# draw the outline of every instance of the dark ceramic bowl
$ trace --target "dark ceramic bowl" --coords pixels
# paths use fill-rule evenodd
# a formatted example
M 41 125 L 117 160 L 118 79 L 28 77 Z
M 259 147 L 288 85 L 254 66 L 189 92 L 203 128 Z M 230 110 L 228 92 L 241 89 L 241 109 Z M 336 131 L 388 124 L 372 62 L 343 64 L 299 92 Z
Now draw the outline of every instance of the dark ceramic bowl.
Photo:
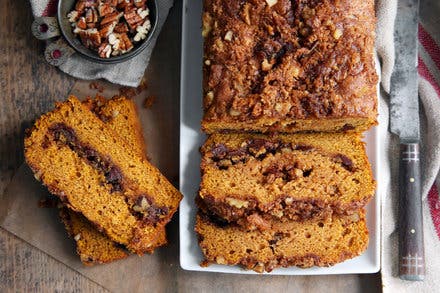
M 149 45 L 152 36 L 157 26 L 158 16 L 157 0 L 148 0 L 147 5 L 150 11 L 149 16 L 151 24 L 151 28 L 146 38 L 140 42 L 134 44 L 134 48 L 130 51 L 124 54 L 117 56 L 112 56 L 109 58 L 103 58 L 99 56 L 97 52 L 85 47 L 77 36 L 73 32 L 72 26 L 67 17 L 67 14 L 74 9 L 76 0 L 59 0 L 58 5 L 57 17 L 61 32 L 63 36 L 70 45 L 72 47 L 80 54 L 91 61 L 106 64 L 112 64 L 126 61 L 134 57 L 144 50 Z

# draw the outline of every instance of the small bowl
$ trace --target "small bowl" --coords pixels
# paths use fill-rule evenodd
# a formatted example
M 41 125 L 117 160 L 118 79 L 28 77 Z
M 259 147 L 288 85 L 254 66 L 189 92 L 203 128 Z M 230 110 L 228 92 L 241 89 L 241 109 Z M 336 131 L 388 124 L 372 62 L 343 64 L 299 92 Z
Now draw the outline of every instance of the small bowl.
M 140 42 L 133 44 L 134 48 L 130 51 L 121 55 L 104 58 L 100 57 L 97 52 L 90 49 L 83 45 L 78 37 L 73 32 L 72 26 L 67 17 L 67 14 L 74 9 L 74 5 L 78 1 L 74 0 L 59 0 L 58 5 L 57 17 L 61 33 L 65 39 L 76 52 L 88 59 L 94 62 L 105 64 L 112 64 L 126 61 L 134 57 L 144 50 L 149 44 L 152 36 L 156 28 L 158 19 L 158 13 L 157 0 L 148 0 L 147 5 L 150 11 L 149 16 L 151 24 L 151 28 L 145 39 Z

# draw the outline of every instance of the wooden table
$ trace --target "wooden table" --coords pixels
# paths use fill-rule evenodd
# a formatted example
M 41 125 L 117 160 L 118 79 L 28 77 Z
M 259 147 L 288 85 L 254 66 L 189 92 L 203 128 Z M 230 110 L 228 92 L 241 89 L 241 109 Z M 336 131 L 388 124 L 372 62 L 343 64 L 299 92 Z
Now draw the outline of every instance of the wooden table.
M 40 114 L 52 108 L 54 100 L 62 100 L 73 86 L 76 80 L 59 71 L 45 62 L 42 53 L 45 45 L 32 37 L 30 30 L 32 18 L 30 4 L 25 0 L 2 0 L 0 4 L 0 61 L 0 80 L 2 91 L 0 98 L 0 194 L 2 193 L 16 170 L 23 161 L 22 143 L 24 130 Z M 167 292 L 228 291 L 265 292 L 295 291 L 316 292 L 376 292 L 381 290 L 380 275 L 311 276 L 297 277 L 272 276 L 270 277 L 187 272 L 178 268 L 178 253 L 175 244 L 169 256 L 173 260 L 175 275 L 172 280 L 163 280 L 164 284 L 151 287 L 162 288 Z M 105 291 L 102 287 L 92 282 L 78 273 L 4 230 L 0 228 L 0 292 L 61 291 Z M 180 38 L 180 5 L 177 5 L 172 11 L 159 40 L 159 44 L 163 49 L 169 44 L 178 46 Z M 179 67 L 179 53 L 169 57 L 169 62 L 173 62 L 172 68 L 175 91 L 178 95 Z M 171 228 L 177 234 L 177 223 L 173 223 Z M 150 287 L 146 279 L 145 292 Z

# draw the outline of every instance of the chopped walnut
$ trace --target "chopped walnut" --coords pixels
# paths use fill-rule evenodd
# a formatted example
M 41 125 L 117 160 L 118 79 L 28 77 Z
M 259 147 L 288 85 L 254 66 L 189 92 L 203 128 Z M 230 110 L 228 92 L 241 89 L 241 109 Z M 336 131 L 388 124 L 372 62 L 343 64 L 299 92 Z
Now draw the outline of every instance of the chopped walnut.
M 88 28 L 95 28 L 97 24 L 98 20 L 98 14 L 97 10 L 93 7 L 86 9 L 85 18 L 86 23 Z
M 265 59 L 264 59 L 261 65 L 262 66 L 262 70 L 264 71 L 268 71 L 272 68 L 272 64 L 267 61 L 269 60 Z
M 90 48 L 99 47 L 101 44 L 101 38 L 100 34 L 96 28 L 90 28 L 92 29 L 82 30 L 78 32 L 78 33 L 82 42 L 86 47 Z
M 249 13 L 250 5 L 251 4 L 247 3 L 245 5 L 244 3 L 243 10 L 243 16 L 244 20 L 247 25 L 251 25 L 250 12 Z
M 76 22 L 78 19 L 79 14 L 78 11 L 74 10 L 69 13 L 67 15 L 69 22 Z
M 105 38 L 109 37 L 109 35 L 113 32 L 116 25 L 115 23 L 109 23 L 103 27 L 99 30 L 100 36 L 101 34 L 101 38 Z
M 140 202 L 133 206 L 133 210 L 137 212 L 142 212 L 147 210 L 150 206 L 147 199 L 144 197 L 142 197 L 140 201 Z
M 211 32 L 212 28 L 212 22 L 213 22 L 212 18 L 209 13 L 204 13 L 202 17 L 202 35 L 203 37 L 207 37 L 210 32 Z
M 100 3 L 98 7 L 99 16 L 104 17 L 109 14 L 114 12 L 116 8 L 112 6 L 108 3 Z
M 115 26 L 114 31 L 114 32 L 121 33 L 127 33 L 129 31 L 128 27 L 126 23 L 119 23 Z
M 134 5 L 139 8 L 140 7 L 145 7 L 145 4 L 146 0 L 134 0 Z
M 149 14 L 149 10 L 148 8 L 144 9 L 140 8 L 137 10 L 137 14 L 143 19 L 145 19 Z
M 228 41 L 232 41 L 233 33 L 233 32 L 229 30 L 230 31 L 227 31 L 224 37 L 225 40 Z
M 343 35 L 343 31 L 341 29 L 337 28 L 338 29 L 335 29 L 333 33 L 333 37 L 337 40 Z
M 286 197 L 284 201 L 285 201 L 286 205 L 291 205 L 293 202 L 294 201 L 292 197 Z
M 131 10 L 131 11 L 124 13 L 124 17 L 127 22 L 127 23 L 132 30 L 136 29 L 143 21 L 142 17 L 138 14 L 136 10 Z
M 240 200 L 235 198 L 227 197 L 229 198 L 226 198 L 227 203 L 230 205 L 240 209 L 243 208 L 247 208 L 249 206 L 249 202 L 244 200 Z
M 86 17 L 80 17 L 77 23 L 76 24 L 76 29 L 83 29 L 83 30 L 87 29 L 87 24 L 85 18 Z M 75 34 L 75 29 L 74 32 Z
M 240 116 L 241 114 L 242 113 L 238 110 L 230 108 L 232 109 L 229 110 L 229 114 L 232 116 Z
M 105 58 L 109 58 L 111 54 L 111 45 L 107 43 L 103 43 L 98 49 L 98 53 L 100 57 Z
M 135 35 L 133 40 L 136 42 L 138 42 L 146 38 L 146 37 L 148 33 L 151 28 L 151 25 L 150 20 L 147 19 L 142 25 L 137 27 L 136 30 L 136 35 Z
M 266 0 L 266 2 L 270 8 L 271 7 L 274 6 L 276 3 L 277 5 L 278 0 Z

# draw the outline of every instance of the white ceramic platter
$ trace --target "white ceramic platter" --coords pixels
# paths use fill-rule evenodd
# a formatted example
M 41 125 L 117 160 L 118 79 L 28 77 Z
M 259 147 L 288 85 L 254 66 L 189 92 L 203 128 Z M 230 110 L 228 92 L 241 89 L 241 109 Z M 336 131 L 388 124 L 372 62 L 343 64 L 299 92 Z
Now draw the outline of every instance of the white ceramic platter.
M 205 140 L 205 136 L 200 130 L 200 123 L 202 116 L 202 61 L 203 51 L 201 31 L 201 22 L 202 0 L 183 0 L 182 29 L 182 48 L 180 114 L 180 189 L 184 196 L 180 206 L 180 263 L 182 268 L 186 270 L 210 272 L 245 274 L 257 274 L 252 271 L 247 271 L 237 266 L 213 265 L 203 268 L 199 265 L 203 258 L 194 229 L 196 210 L 194 199 L 198 191 L 200 180 L 200 159 L 199 148 Z M 294 267 L 276 269 L 268 274 L 277 275 L 313 275 L 374 273 L 380 270 L 380 198 L 377 194 L 367 207 L 367 221 L 370 237 L 368 249 L 360 256 L 331 267 L 302 269 Z M 381 179 L 379 172 L 380 168 L 377 129 L 373 128 L 365 136 L 368 156 L 376 179 Z

